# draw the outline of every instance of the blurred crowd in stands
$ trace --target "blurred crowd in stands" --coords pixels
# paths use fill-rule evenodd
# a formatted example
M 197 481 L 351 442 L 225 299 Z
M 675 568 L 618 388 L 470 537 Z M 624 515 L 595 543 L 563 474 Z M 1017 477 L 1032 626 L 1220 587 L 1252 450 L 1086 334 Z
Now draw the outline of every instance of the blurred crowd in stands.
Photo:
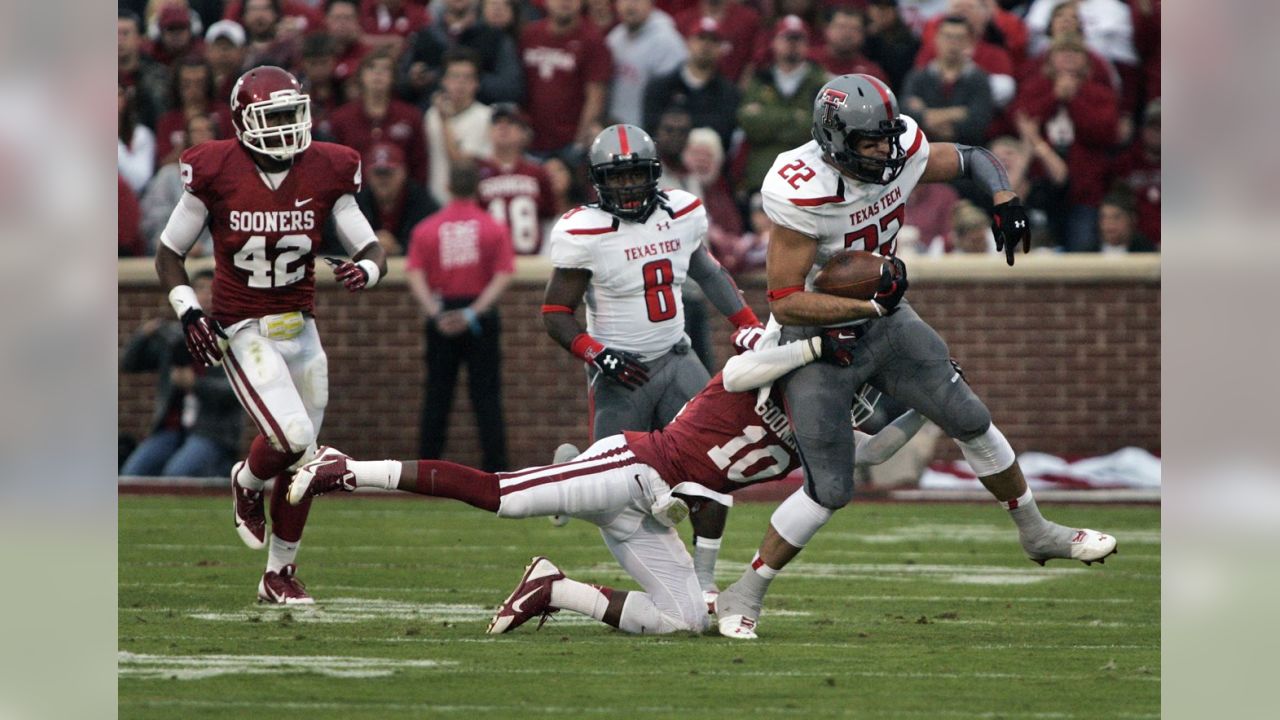
M 1117 252 L 1158 251 L 1160 242 L 1160 0 L 371 0 L 120 0 L 118 20 L 119 255 L 150 255 L 183 187 L 177 159 L 186 146 L 233 136 L 229 97 L 241 72 L 268 63 L 295 73 L 311 98 L 314 138 L 350 145 L 364 155 L 364 185 L 358 199 L 390 255 L 405 255 L 414 226 L 450 202 L 449 169 L 455 163 L 475 164 L 481 173 L 477 199 L 494 218 L 508 226 L 516 254 L 541 254 L 549 226 L 560 213 L 591 199 L 584 163 L 586 146 L 600 129 L 617 121 L 640 125 L 653 135 L 664 165 L 664 185 L 683 188 L 702 197 L 712 219 L 711 250 L 733 272 L 762 268 L 771 225 L 761 208 L 757 189 L 777 153 L 808 141 L 815 92 L 831 75 L 857 72 L 878 76 L 893 87 L 903 112 L 918 120 L 931 140 L 985 145 L 1002 160 L 1029 210 L 1037 250 Z M 995 251 L 987 213 L 991 198 L 965 183 L 919 186 L 912 195 L 898 248 L 925 254 Z M 210 252 L 207 235 L 194 253 Z

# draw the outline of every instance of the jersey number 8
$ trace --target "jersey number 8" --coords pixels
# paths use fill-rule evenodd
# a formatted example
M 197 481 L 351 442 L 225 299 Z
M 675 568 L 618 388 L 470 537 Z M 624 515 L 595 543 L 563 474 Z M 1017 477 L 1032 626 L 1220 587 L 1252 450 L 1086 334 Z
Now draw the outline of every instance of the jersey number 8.
M 675 317 L 677 311 L 674 291 L 672 285 L 674 281 L 672 262 L 667 258 L 646 263 L 642 268 L 646 301 L 649 319 L 653 322 L 660 322 Z

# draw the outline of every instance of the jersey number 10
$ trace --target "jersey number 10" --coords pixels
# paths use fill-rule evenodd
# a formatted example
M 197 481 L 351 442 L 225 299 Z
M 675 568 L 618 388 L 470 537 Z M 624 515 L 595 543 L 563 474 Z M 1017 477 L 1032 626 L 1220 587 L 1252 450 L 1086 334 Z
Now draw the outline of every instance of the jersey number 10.
M 772 479 L 781 473 L 788 465 L 789 457 L 785 449 L 777 445 L 769 445 L 757 448 L 745 453 L 742 452 L 749 444 L 757 443 L 765 437 L 765 427 L 752 425 L 745 428 L 742 434 L 721 446 L 711 448 L 707 454 L 720 470 L 726 471 L 727 480 L 742 483 L 753 483 Z M 756 463 L 769 458 L 774 461 L 750 475 L 744 475 L 746 471 Z

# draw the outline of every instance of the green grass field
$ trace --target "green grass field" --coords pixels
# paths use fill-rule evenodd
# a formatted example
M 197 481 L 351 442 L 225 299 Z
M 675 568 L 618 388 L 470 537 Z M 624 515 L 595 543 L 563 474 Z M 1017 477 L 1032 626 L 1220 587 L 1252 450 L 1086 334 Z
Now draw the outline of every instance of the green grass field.
M 315 609 L 272 609 L 253 602 L 265 555 L 244 548 L 232 529 L 229 498 L 122 496 L 119 503 L 119 708 L 121 718 L 218 718 L 568 717 L 1155 718 L 1160 712 L 1160 517 L 1158 508 L 1049 506 L 1045 513 L 1057 521 L 1109 531 L 1120 539 L 1120 553 L 1103 566 L 1055 561 L 1042 569 L 1022 557 L 1012 524 L 996 505 L 855 504 L 842 511 L 775 583 L 755 643 L 718 637 L 633 637 L 562 611 L 537 633 L 532 623 L 496 639 L 483 634 L 492 608 L 509 593 L 532 554 L 547 554 L 574 578 L 632 589 L 592 526 L 577 520 L 558 530 L 544 520 L 501 521 L 457 503 L 327 497 L 316 502 L 300 557 L 300 575 L 319 602 Z M 721 555 L 721 585 L 740 574 L 766 526 L 772 506 L 747 504 L 734 509 Z

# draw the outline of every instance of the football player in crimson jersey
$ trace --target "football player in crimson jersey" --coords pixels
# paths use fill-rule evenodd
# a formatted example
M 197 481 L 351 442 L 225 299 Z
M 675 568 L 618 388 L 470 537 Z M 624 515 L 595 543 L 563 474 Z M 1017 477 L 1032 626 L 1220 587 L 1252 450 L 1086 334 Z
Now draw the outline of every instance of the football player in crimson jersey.
M 1114 553 L 1116 539 L 1091 530 L 1070 528 L 1047 521 L 1038 511 L 1009 443 L 992 422 L 990 413 L 951 364 L 946 344 L 902 298 L 907 288 L 906 268 L 894 255 L 908 195 L 918 182 L 945 182 L 966 176 L 992 193 L 994 236 L 1012 266 L 1019 243 L 1028 248 L 1028 219 L 998 160 L 983 148 L 947 143 L 930 144 L 914 120 L 900 114 L 895 96 L 883 81 L 858 73 L 831 79 L 815 97 L 811 142 L 778 155 L 762 186 L 763 207 L 774 224 L 767 256 L 768 295 L 773 316 L 783 325 L 782 342 L 804 340 L 835 326 L 860 336 L 860 351 L 847 368 L 814 363 L 781 381 L 805 467 L 805 486 L 777 509 L 755 560 L 740 579 L 718 596 L 716 609 L 722 635 L 752 639 L 769 582 L 853 495 L 853 441 L 828 429 L 847 411 L 857 389 L 866 382 L 936 422 L 958 445 L 986 488 L 1012 513 L 1025 554 L 1037 563 L 1060 557 L 1092 562 Z M 813 291 L 812 279 L 831 256 L 850 247 L 891 256 L 891 269 L 873 300 L 856 300 Z
M 685 332 L 682 289 L 686 276 L 696 281 L 712 304 L 738 328 L 734 342 L 751 337 L 760 324 L 731 278 L 707 249 L 708 217 L 700 199 L 679 189 L 658 190 L 661 168 L 655 143 L 642 129 L 621 123 L 604 129 L 589 148 L 590 175 L 600 203 L 572 209 L 555 224 L 550 237 L 553 272 L 547 286 L 542 311 L 547 334 L 585 363 L 593 440 L 629 430 L 646 431 L 663 427 L 709 379 L 706 369 L 692 352 Z M 724 523 L 724 509 L 712 503 L 698 503 L 694 513 L 695 559 L 705 591 L 716 592 L 713 571 Z M 586 294 L 586 329 L 573 315 Z
M 335 277 L 351 292 L 374 286 L 386 271 L 385 254 L 353 197 L 361 183 L 360 157 L 351 148 L 311 140 L 309 100 L 293 76 L 278 67 L 264 66 L 247 71 L 236 83 L 231 100 L 236 139 L 207 142 L 184 151 L 179 161 L 185 190 L 160 238 L 155 267 L 171 304 L 183 324 L 191 354 L 206 365 L 222 364 L 242 404 L 259 429 L 246 459 L 233 467 L 234 521 L 239 536 L 252 549 L 267 545 L 263 490 L 266 479 L 276 478 L 271 505 L 272 532 L 267 568 L 259 584 L 260 601 L 302 605 L 313 602 L 296 577 L 295 559 L 309 507 L 283 502 L 291 469 L 312 457 L 328 397 L 327 362 L 314 322 L 315 249 L 321 245 L 321 230 L 331 214 L 351 261 L 330 260 Z M 212 308 L 202 308 L 191 288 L 184 258 L 207 223 L 214 241 L 215 273 Z
M 733 358 L 664 430 L 627 432 L 603 438 L 582 453 L 557 451 L 557 464 L 494 474 L 444 461 L 356 461 L 328 447 L 296 473 L 289 494 L 289 502 L 301 502 L 321 493 L 376 487 L 456 499 L 508 519 L 565 514 L 597 524 L 611 553 L 644 591 L 635 592 L 587 584 L 568 579 L 547 558 L 535 557 L 514 591 L 499 608 L 487 632 L 505 633 L 533 618 L 565 609 L 584 614 L 628 632 L 651 634 L 707 630 L 709 613 L 689 554 L 673 526 L 689 511 L 677 495 L 687 493 L 716 497 L 728 505 L 732 500 L 724 495 L 749 485 L 782 478 L 800 466 L 793 435 L 779 392 L 769 386 L 775 378 L 816 359 L 839 365 L 853 361 L 853 339 L 832 334 L 777 347 L 777 325 L 757 343 L 761 349 Z M 923 418 L 911 411 L 872 437 L 856 432 L 860 463 L 877 463 L 893 455 L 923 424 Z

